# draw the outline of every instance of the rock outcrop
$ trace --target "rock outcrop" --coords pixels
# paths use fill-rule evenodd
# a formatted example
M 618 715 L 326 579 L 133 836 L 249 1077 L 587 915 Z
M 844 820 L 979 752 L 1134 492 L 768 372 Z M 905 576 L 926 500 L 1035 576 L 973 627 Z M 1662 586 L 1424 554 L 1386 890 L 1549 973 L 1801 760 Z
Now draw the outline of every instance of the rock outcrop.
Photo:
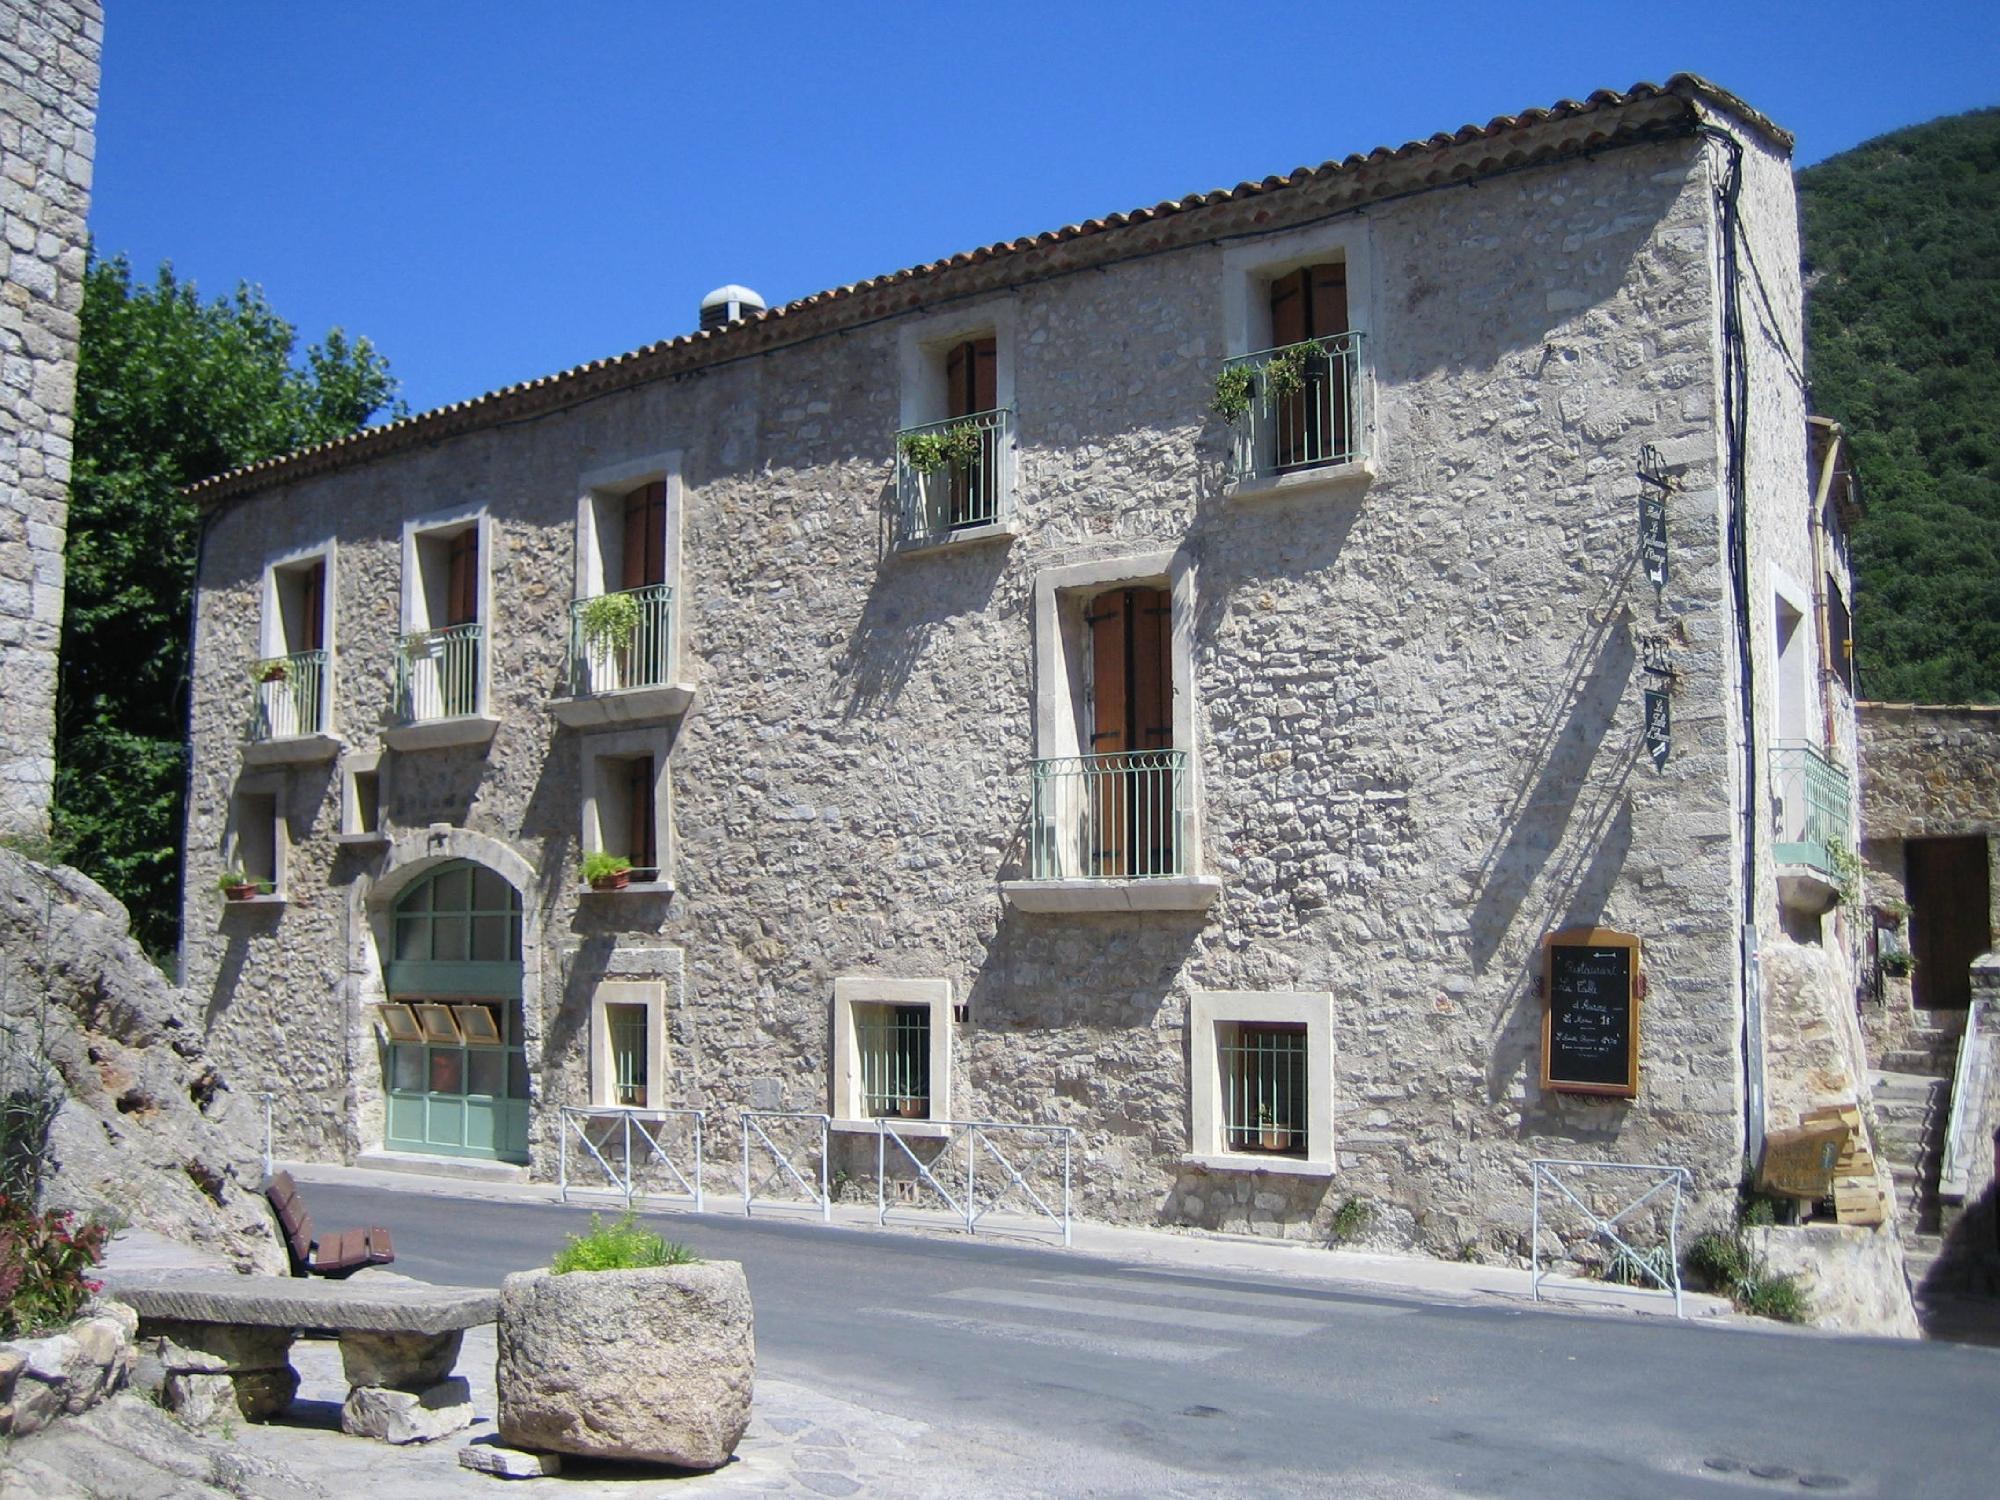
M 508 1276 L 503 1282 L 498 1329 L 498 1426 L 501 1443 L 520 1448 L 712 1470 L 728 1460 L 748 1425 L 755 1363 L 751 1300 L 741 1266 L 733 1261 L 694 1265 L 553 1275 L 543 1269 Z
M 131 937 L 124 908 L 92 880 L 70 868 L 43 866 L 0 848 L 0 1059 L 13 1081 L 28 1076 L 43 1059 L 59 1078 L 64 1098 L 50 1131 L 50 1173 L 43 1182 L 43 1204 L 111 1217 L 223 1255 L 239 1269 L 285 1275 L 289 1269 L 261 1191 L 261 1111 L 256 1100 L 235 1093 L 206 1059 L 196 1002 L 164 979 Z

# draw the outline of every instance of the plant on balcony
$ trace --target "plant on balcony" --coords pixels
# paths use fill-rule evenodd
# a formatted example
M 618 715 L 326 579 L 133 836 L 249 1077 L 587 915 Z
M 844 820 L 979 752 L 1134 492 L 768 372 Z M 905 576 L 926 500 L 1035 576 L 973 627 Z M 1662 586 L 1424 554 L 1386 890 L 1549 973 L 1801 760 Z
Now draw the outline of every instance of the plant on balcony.
M 288 665 L 283 659 L 259 661 L 253 665 L 251 675 L 255 683 L 277 683 L 286 681 L 288 677 Z
M 628 591 L 600 595 L 589 600 L 583 607 L 581 619 L 583 636 L 593 653 L 600 654 L 628 645 L 641 624 L 641 605 Z
M 967 421 L 942 429 L 902 433 L 898 439 L 899 451 L 905 462 L 920 473 L 929 474 L 952 468 L 968 467 L 980 458 L 983 446 L 983 434 L 978 424 Z
M 1306 385 L 1308 371 L 1313 361 L 1324 362 L 1328 357 L 1328 350 L 1316 338 L 1289 346 L 1271 357 L 1263 366 L 1266 396 L 1272 400 L 1283 400 L 1303 390 Z
M 594 891 L 609 891 L 621 889 L 629 884 L 632 865 L 629 858 L 600 851 L 585 855 L 582 866 L 582 876 Z
M 228 901 L 237 902 L 252 900 L 258 893 L 260 883 L 239 867 L 231 867 L 223 871 L 217 878 L 217 887 Z
M 1248 365 L 1229 365 L 1217 372 L 1210 409 L 1226 423 L 1232 424 L 1248 411 L 1254 392 L 1254 372 Z
M 1859 899 L 1862 873 L 1862 865 L 1858 855 L 1837 837 L 1829 837 L 1825 843 L 1830 869 L 1835 881 L 1837 901 L 1850 906 Z

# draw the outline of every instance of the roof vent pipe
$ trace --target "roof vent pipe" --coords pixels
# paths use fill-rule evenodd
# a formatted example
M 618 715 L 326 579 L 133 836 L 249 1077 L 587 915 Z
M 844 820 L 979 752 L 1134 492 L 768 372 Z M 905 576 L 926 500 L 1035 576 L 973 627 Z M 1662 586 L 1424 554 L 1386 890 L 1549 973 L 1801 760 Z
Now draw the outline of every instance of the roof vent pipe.
M 737 284 L 730 284 L 715 289 L 702 299 L 699 312 L 699 327 L 703 330 L 716 329 L 766 310 L 766 303 L 757 292 Z

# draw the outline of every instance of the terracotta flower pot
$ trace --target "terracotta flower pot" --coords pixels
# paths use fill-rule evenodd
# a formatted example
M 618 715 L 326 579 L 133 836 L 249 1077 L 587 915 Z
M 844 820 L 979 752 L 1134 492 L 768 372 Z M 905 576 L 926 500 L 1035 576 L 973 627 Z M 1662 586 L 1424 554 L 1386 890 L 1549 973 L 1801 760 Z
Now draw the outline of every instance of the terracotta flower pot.
M 601 876 L 591 882 L 593 890 L 603 892 L 621 890 L 629 885 L 631 874 L 629 869 Z

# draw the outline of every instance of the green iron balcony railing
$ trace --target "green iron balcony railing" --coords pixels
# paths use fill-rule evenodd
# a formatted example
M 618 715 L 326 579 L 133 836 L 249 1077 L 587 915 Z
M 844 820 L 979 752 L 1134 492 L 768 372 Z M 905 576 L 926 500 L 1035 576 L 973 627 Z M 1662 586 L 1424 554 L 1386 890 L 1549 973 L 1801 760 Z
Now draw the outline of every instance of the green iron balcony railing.
M 948 539 L 952 533 L 995 524 L 1013 514 L 1013 411 L 1002 408 L 903 429 L 897 435 L 897 482 L 896 545 L 901 546 Z
M 572 602 L 568 677 L 572 696 L 581 697 L 636 688 L 666 686 L 671 680 L 672 588 L 658 583 Z
M 480 711 L 480 659 L 484 629 L 478 622 L 407 633 L 400 639 L 396 663 L 396 709 L 404 724 L 475 715 Z
M 892 1116 L 928 1119 L 930 1111 L 930 1011 L 926 1006 L 856 1006 L 855 1017 L 863 1112 L 869 1118 Z
M 1217 389 L 1217 408 L 1233 426 L 1233 472 L 1237 479 L 1272 477 L 1308 469 L 1352 463 L 1364 458 L 1361 365 L 1362 335 L 1351 331 L 1227 359 Z
M 1189 817 L 1186 753 L 1176 749 L 1036 760 L 1032 764 L 1030 875 L 1035 880 L 1171 878 L 1185 875 Z
M 259 660 L 252 666 L 252 705 L 249 736 L 254 742 L 317 735 L 326 733 L 327 677 L 330 657 L 326 650 L 313 650 Z
M 1846 842 L 1852 803 L 1851 785 L 1847 773 L 1818 749 L 1800 742 L 1780 742 L 1770 750 L 1771 777 L 1778 802 L 1774 857 L 1780 864 L 1802 864 L 1829 875 L 1836 875 L 1832 849 Z

